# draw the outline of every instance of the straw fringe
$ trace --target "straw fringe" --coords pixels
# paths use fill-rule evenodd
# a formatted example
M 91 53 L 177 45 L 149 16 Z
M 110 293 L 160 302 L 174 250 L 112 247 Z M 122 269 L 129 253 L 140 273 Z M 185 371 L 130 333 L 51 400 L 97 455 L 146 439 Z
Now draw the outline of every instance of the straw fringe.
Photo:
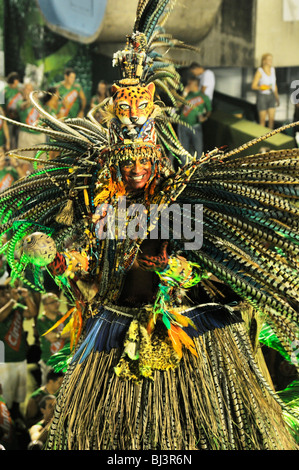
M 283 420 L 280 407 L 270 393 L 262 377 L 257 374 L 248 355 L 249 339 L 242 324 L 236 324 L 212 331 L 194 340 L 198 358 L 186 351 L 177 370 L 155 371 L 153 380 L 145 379 L 139 384 L 128 381 L 121 381 L 115 374 L 113 369 L 119 360 L 120 351 L 114 349 L 107 353 L 93 353 L 81 364 L 77 364 L 67 376 L 58 399 L 58 405 L 47 445 L 47 449 L 98 450 L 193 450 L 199 449 L 220 450 L 247 450 L 251 449 L 292 450 L 296 448 Z

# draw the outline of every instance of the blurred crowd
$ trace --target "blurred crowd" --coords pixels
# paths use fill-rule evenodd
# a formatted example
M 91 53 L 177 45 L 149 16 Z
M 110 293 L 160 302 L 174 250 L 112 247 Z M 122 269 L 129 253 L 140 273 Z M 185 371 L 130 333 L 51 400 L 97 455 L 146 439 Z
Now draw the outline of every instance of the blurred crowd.
M 26 126 L 34 126 L 39 122 L 40 116 L 39 112 L 33 105 L 30 99 L 31 92 L 37 91 L 37 100 L 49 114 L 58 118 L 73 118 L 86 116 L 87 112 L 110 95 L 107 83 L 103 80 L 98 83 L 96 92 L 88 104 L 83 88 L 76 78 L 76 72 L 71 67 L 64 70 L 64 79 L 60 82 L 45 91 L 36 90 L 34 84 L 27 80 L 22 84 L 18 72 L 12 72 L 7 76 L 4 92 L 4 103 L 0 109 L 0 172 L 0 191 L 6 189 L 12 182 L 21 177 L 28 175 L 33 169 L 33 164 L 13 157 L 13 150 L 18 149 L 23 149 L 20 154 L 34 158 L 35 153 L 32 149 L 33 145 L 45 143 L 47 139 L 45 135 Z M 1 119 L 1 115 L 20 123 L 22 126 Z M 7 156 L 7 151 L 11 151 L 11 157 Z
M 53 417 L 57 393 L 62 383 L 64 372 L 63 368 L 58 370 L 48 364 L 49 359 L 56 353 L 60 352 L 67 359 L 70 352 L 70 333 L 67 327 L 67 320 L 63 319 L 70 306 L 62 296 L 60 291 L 50 278 L 44 272 L 44 282 L 46 293 L 42 295 L 24 285 L 19 281 L 11 283 L 9 267 L 5 258 L 1 256 L 0 265 L 0 412 L 0 445 L 7 450 L 35 450 L 42 449 L 46 439 L 48 430 Z
M 4 93 L 4 105 L 0 110 L 0 114 L 26 125 L 33 125 L 39 121 L 39 112 L 32 104 L 29 98 L 30 94 L 34 89 L 37 93 L 39 102 L 48 113 L 60 119 L 76 118 L 86 117 L 89 111 L 99 104 L 110 95 L 110 86 L 103 79 L 95 85 L 95 94 L 88 101 L 74 69 L 66 67 L 63 80 L 52 86 L 45 91 L 36 90 L 32 83 L 26 78 L 22 84 L 20 78 L 16 72 L 12 72 L 8 75 Z M 200 158 L 205 147 L 205 128 L 214 108 L 214 94 L 216 86 L 215 73 L 210 69 L 194 61 L 183 74 L 184 89 L 182 93 L 184 100 L 178 108 L 172 110 L 186 125 L 180 125 L 175 128 L 182 144 L 190 153 Z M 23 149 L 22 154 L 34 157 L 31 147 L 36 144 L 43 144 L 46 140 L 46 136 L 29 128 L 17 126 L 2 120 L 0 115 L 0 150 L 1 156 L 0 165 L 0 178 L 3 189 L 18 177 L 22 177 L 32 170 L 32 164 L 15 158 L 3 159 L 5 151 L 17 149 Z M 260 65 L 256 70 L 251 85 L 251 90 L 256 93 L 256 107 L 259 124 L 273 130 L 275 123 L 275 117 L 276 109 L 280 102 L 275 70 L 272 54 L 267 53 L 262 56 Z M 100 113 L 95 111 L 94 117 L 100 121 Z M 294 119 L 298 119 L 298 105 L 295 111 Z M 1 178 L 3 172 L 7 173 L 5 178 Z M 182 161 L 181 166 L 186 162 Z
M 0 114 L 23 124 L 32 126 L 39 122 L 40 115 L 30 100 L 30 93 L 36 90 L 40 104 L 49 114 L 60 119 L 76 118 L 86 117 L 89 111 L 98 105 L 110 95 L 110 86 L 102 79 L 97 85 L 95 94 L 88 103 L 86 96 L 73 68 L 67 68 L 64 72 L 64 79 L 44 92 L 35 89 L 31 82 L 21 83 L 17 73 L 13 72 L 8 75 L 4 93 L 4 105 L 0 110 Z M 183 92 L 184 104 L 173 111 L 188 125 L 178 126 L 177 130 L 183 146 L 193 155 L 196 151 L 198 158 L 203 152 L 203 124 L 209 117 L 211 113 L 215 83 L 215 76 L 213 72 L 194 62 L 189 68 L 185 82 L 185 87 Z M 6 188 L 10 181 L 14 181 L 18 177 L 23 177 L 33 170 L 32 163 L 11 157 L 5 157 L 4 154 L 10 150 L 12 155 L 14 149 L 22 149 L 22 155 L 34 157 L 33 145 L 46 143 L 46 135 L 28 128 L 15 125 L 2 119 L 0 123 L 0 132 L 1 170 L 9 174 L 1 183 L 0 191 Z M 94 117 L 99 120 L 101 115 L 95 110 Z

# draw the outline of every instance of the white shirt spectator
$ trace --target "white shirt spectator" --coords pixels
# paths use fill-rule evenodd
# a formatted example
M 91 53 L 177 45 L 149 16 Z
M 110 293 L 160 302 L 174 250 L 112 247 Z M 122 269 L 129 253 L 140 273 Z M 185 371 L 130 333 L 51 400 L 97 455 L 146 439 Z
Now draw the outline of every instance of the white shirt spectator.
M 203 92 L 210 98 L 210 99 L 212 103 L 215 86 L 215 76 L 213 71 L 208 69 L 207 69 L 198 77 L 200 81 L 200 89 L 204 88 Z
M 276 79 L 276 75 L 274 67 L 271 67 L 270 71 L 270 75 L 269 75 L 264 71 L 262 67 L 258 68 L 259 73 L 260 71 L 261 77 L 258 83 L 259 86 L 266 85 L 271 87 L 270 89 L 262 90 L 260 90 L 260 93 L 265 94 L 269 94 L 273 91 L 274 92 L 275 91 Z

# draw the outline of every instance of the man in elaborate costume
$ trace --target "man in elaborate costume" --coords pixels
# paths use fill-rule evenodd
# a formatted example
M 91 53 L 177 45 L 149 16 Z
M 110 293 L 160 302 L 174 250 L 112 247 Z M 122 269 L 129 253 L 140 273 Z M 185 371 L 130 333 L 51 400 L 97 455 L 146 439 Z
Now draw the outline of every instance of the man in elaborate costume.
M 172 100 L 179 99 L 180 80 L 172 62 L 155 51 L 157 46 L 184 45 L 165 34 L 162 29 L 171 1 L 139 1 L 133 32 L 123 50 L 115 54 L 114 65 L 120 66 L 122 77 L 114 87 L 114 96 L 99 105 L 105 127 L 93 118 L 58 121 L 40 108 L 32 94 L 33 101 L 45 118 L 44 132 L 51 136 L 51 142 L 38 148 L 37 159 L 45 152 L 59 151 L 59 158 L 44 161 L 44 167 L 8 190 L 0 198 L 2 234 L 10 234 L 0 250 L 6 254 L 13 276 L 38 289 L 43 290 L 40 274 L 44 265 L 63 289 L 73 307 L 68 313 L 71 332 L 71 353 L 62 367 L 67 367 L 46 448 L 80 450 L 153 450 L 296 449 L 296 444 L 282 416 L 286 407 L 273 390 L 258 345 L 258 335 L 263 321 L 271 327 L 290 355 L 298 336 L 296 257 L 298 251 L 297 186 L 298 149 L 244 157 L 239 161 L 237 155 L 242 148 L 223 154 L 218 149 L 196 160 L 183 149 L 172 128 L 173 115 L 158 99 L 157 90 L 167 91 Z M 202 245 L 190 249 L 186 228 L 198 223 L 202 232 Z M 175 174 L 168 157 L 186 156 L 188 163 Z M 162 216 L 169 210 L 170 225 L 166 234 Z M 23 273 L 32 266 L 34 282 Z M 203 206 L 203 221 L 195 210 Z

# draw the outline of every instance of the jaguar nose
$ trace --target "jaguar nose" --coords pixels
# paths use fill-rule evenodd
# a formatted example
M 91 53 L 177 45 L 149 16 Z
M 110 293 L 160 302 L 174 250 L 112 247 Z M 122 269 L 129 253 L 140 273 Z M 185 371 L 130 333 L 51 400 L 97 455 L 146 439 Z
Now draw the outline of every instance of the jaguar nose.
M 132 123 L 136 123 L 138 121 L 138 117 L 136 116 L 131 116 L 130 119 Z

